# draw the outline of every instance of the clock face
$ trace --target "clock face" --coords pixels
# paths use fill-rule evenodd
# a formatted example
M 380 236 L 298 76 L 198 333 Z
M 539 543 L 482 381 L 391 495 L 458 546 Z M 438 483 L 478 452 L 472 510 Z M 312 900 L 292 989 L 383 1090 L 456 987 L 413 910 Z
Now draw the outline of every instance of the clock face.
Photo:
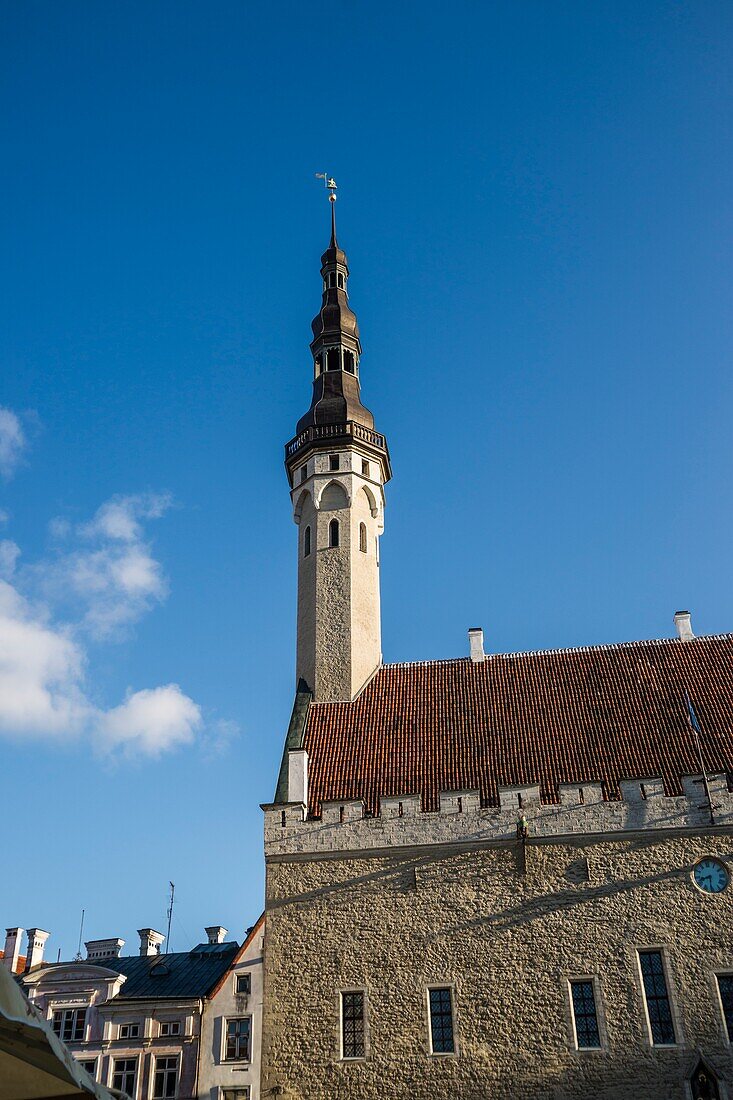
M 730 874 L 726 866 L 719 860 L 712 858 L 705 858 L 695 865 L 693 873 L 695 883 L 703 891 L 709 893 L 719 893 L 726 889 L 730 882 Z

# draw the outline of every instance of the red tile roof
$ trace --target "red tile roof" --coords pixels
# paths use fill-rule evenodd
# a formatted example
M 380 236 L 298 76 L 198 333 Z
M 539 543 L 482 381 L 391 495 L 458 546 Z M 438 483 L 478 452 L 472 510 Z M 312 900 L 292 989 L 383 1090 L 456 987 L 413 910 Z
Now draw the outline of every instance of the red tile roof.
M 14 973 L 19 974 L 24 972 L 26 960 L 26 956 L 20 955 L 18 958 L 14 972 Z M 0 949 L 0 960 L 4 960 L 5 956 L 4 950 Z
M 681 794 L 681 775 L 699 773 L 695 744 L 687 720 L 683 691 L 688 690 L 704 733 L 701 740 L 707 771 L 733 773 L 733 634 L 697 638 L 692 641 L 665 640 L 563 650 L 494 655 L 475 665 L 468 659 L 383 666 L 353 703 L 311 703 L 303 745 L 309 755 L 310 813 L 319 814 L 322 800 L 363 799 L 369 812 L 377 813 L 380 796 L 421 793 L 425 810 L 437 810 L 440 790 L 478 789 L 485 804 L 497 804 L 497 786 L 540 783 L 542 801 L 556 802 L 560 783 L 602 781 L 606 798 L 619 798 L 619 779 L 663 777 L 666 794 Z

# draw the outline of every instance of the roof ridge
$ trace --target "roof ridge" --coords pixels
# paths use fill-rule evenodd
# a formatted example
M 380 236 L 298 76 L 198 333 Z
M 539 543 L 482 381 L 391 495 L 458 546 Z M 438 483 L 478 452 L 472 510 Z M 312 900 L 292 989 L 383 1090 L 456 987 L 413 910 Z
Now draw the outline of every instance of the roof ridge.
M 680 638 L 664 638 L 570 647 L 549 648 L 533 650 L 510 651 L 503 653 L 490 653 L 486 655 L 488 659 L 500 657 L 510 658 L 554 654 L 568 654 L 611 651 L 643 647 L 657 647 L 665 645 L 691 644 L 689 642 L 681 643 Z M 467 656 L 454 658 L 442 658 L 430 660 L 398 662 L 385 662 L 381 669 L 452 665 L 469 662 L 471 658 Z M 693 641 L 700 642 L 733 639 L 733 632 L 705 635 L 696 635 Z

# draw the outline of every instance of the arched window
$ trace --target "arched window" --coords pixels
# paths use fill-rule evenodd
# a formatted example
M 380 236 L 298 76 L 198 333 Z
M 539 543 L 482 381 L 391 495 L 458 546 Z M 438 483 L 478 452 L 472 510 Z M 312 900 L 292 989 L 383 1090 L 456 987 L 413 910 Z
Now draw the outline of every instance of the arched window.
M 344 370 L 350 373 L 355 373 L 354 368 L 354 356 L 351 351 L 345 350 L 344 353 Z
M 334 548 L 338 548 L 340 544 L 339 537 L 339 524 L 338 520 L 334 519 L 329 522 L 329 547 Z
M 304 556 L 306 557 L 310 555 L 311 551 L 311 528 L 309 524 L 305 529 L 304 534 Z
M 330 272 L 328 276 L 328 282 L 329 288 L 335 288 L 336 284 L 336 276 L 335 272 Z
M 344 277 L 342 273 L 338 273 L 338 288 L 343 289 L 344 289 Z
M 361 552 L 367 553 L 367 531 L 366 524 L 362 522 L 359 528 L 359 547 Z
M 318 355 L 315 360 L 315 378 L 319 377 L 322 372 L 322 356 Z
M 336 371 L 341 369 L 340 352 L 340 348 L 330 348 L 327 353 L 326 367 L 327 371 Z

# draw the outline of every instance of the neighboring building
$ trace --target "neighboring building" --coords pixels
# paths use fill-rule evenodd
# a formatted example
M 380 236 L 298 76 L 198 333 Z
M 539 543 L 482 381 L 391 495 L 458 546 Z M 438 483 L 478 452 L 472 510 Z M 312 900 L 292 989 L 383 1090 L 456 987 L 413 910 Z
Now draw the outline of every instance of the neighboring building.
M 210 993 L 207 1008 L 202 1021 L 200 1067 L 198 1096 L 203 1100 L 259 1100 L 260 1060 L 262 1025 L 262 959 L 265 931 L 264 914 L 251 929 L 228 969 Z
M 733 1100 L 733 793 L 733 635 L 694 638 L 688 613 L 676 614 L 677 638 L 546 652 L 485 655 L 481 630 L 470 631 L 470 656 L 456 660 L 380 665 L 377 541 L 382 528 L 383 486 L 391 475 L 386 445 L 360 400 L 358 330 L 346 296 L 347 263 L 334 232 L 323 260 L 323 306 L 314 324 L 314 397 L 285 454 L 298 531 L 298 688 L 274 802 L 265 809 L 266 899 L 262 1095 L 306 1098 L 513 1100 L 627 1100 Z
M 29 931 L 29 959 L 19 979 L 33 1005 L 44 1015 L 75 1056 L 95 1079 L 138 1100 L 191 1100 L 200 1096 L 201 1058 L 211 1056 L 201 1048 L 201 1035 L 206 1033 L 206 1015 L 212 1011 L 212 995 L 231 979 L 232 968 L 241 953 L 238 942 L 225 942 L 226 929 L 216 925 L 206 929 L 208 940 L 187 952 L 159 953 L 164 936 L 150 928 L 140 929 L 140 955 L 122 956 L 123 939 L 88 940 L 86 960 L 45 964 L 37 948 L 39 930 Z M 213 1094 L 216 1100 L 225 1100 L 224 1091 Z

